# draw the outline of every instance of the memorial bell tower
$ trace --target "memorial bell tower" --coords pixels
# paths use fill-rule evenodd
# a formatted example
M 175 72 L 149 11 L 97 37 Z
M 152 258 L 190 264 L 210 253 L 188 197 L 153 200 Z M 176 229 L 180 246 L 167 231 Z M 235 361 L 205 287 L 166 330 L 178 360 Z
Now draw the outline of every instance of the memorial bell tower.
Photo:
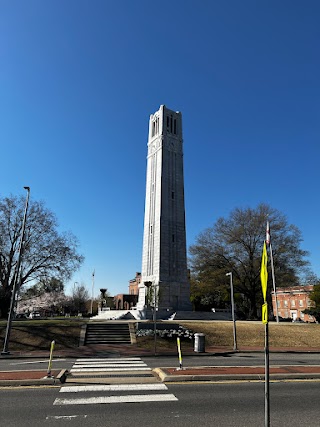
M 190 295 L 190 289 L 187 266 L 184 188 L 183 159 L 182 113 L 169 110 L 165 105 L 161 105 L 159 110 L 150 116 L 149 127 L 146 184 L 145 210 L 142 260 L 142 277 L 139 292 L 138 309 L 142 309 L 147 303 L 146 298 L 148 288 L 153 289 L 152 298 L 156 298 L 156 305 L 159 309 L 186 310 L 191 310 Z

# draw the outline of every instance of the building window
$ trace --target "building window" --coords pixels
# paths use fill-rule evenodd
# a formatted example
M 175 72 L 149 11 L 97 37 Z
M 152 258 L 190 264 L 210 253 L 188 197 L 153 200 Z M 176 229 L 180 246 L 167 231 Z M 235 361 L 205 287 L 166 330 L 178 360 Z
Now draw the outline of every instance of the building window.
M 277 300 L 277 308 L 280 308 L 280 302 L 281 301 Z
M 287 307 L 288 307 L 288 301 L 286 300 L 284 300 L 284 306 Z
M 176 119 L 174 119 L 174 134 L 177 134 L 177 128 L 176 123 Z
M 302 307 L 303 307 L 303 300 L 299 300 L 299 306 Z
M 296 306 L 295 301 L 296 300 L 291 300 L 291 306 L 294 307 Z
M 174 198 L 174 192 L 172 190 L 171 197 L 172 195 L 172 201 Z
M 172 234 L 172 241 L 174 244 L 175 240 L 175 236 L 176 235 Z

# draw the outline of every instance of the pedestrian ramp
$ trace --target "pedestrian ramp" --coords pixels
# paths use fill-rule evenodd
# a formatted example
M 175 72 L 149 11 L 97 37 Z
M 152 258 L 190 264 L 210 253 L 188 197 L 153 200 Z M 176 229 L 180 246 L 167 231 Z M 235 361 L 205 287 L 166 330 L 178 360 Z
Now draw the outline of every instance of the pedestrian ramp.
M 77 359 L 70 371 L 71 375 L 67 377 L 67 382 L 60 388 L 61 397 L 55 398 L 54 405 L 83 405 L 133 403 L 156 402 L 172 402 L 178 400 L 175 395 L 170 393 L 166 385 L 159 382 L 145 362 L 138 357 L 126 358 L 101 358 Z

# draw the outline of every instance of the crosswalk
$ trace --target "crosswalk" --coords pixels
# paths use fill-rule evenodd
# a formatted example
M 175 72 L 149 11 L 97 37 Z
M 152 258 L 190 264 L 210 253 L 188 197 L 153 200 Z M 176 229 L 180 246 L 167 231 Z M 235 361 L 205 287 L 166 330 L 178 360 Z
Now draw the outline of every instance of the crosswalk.
M 104 404 L 178 401 L 177 397 L 173 394 L 169 393 L 167 386 L 159 382 L 153 375 L 150 367 L 138 357 L 132 357 L 122 358 L 85 358 L 77 359 L 70 371 L 71 375 L 64 386 L 58 391 L 64 395 L 55 399 L 53 405 L 87 405 Z

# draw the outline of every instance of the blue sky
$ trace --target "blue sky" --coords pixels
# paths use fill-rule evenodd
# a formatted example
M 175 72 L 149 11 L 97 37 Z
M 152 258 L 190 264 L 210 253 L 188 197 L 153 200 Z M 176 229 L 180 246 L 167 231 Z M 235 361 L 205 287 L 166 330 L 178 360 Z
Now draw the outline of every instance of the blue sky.
M 149 116 L 162 104 L 183 113 L 186 213 L 188 245 L 192 244 L 199 233 L 236 207 L 254 207 L 263 201 L 287 215 L 289 221 L 300 228 L 304 236 L 303 248 L 311 252 L 310 260 L 315 273 L 320 275 L 319 211 L 320 155 L 320 55 L 320 5 L 319 1 L 271 0 L 267 2 L 242 0 L 198 1 L 183 0 L 156 2 L 146 0 L 44 1 L 0 0 L 0 144 L 1 148 L 0 195 L 24 194 L 23 186 L 30 186 L 32 199 L 41 200 L 57 215 L 61 230 L 71 230 L 78 238 L 86 261 L 68 285 L 69 291 L 74 282 L 83 282 L 91 290 L 91 273 L 95 269 L 95 295 L 101 287 L 107 287 L 112 294 L 126 292 L 129 280 L 141 269 L 141 262 L 148 125 Z

